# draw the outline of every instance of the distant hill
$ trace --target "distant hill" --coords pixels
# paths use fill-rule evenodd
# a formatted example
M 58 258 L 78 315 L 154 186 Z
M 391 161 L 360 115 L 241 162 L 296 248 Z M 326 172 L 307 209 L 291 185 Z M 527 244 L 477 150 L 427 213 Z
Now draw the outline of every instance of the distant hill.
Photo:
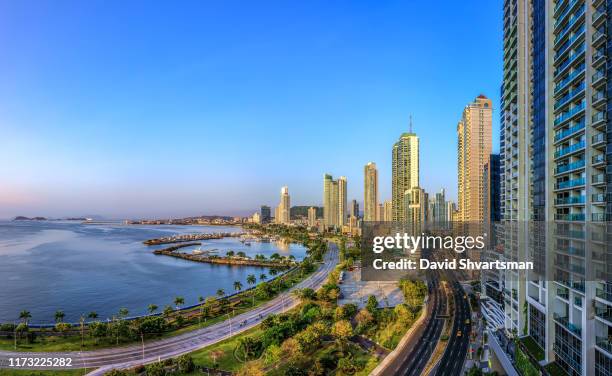
M 311 206 L 294 206 L 290 208 L 290 215 L 291 219 L 296 219 L 301 217 L 303 218 L 307 218 L 308 216 L 308 210 Z M 317 212 L 317 218 L 322 218 L 323 216 L 323 208 L 321 207 L 315 207 Z
M 31 218 L 23 216 L 18 216 L 13 219 L 15 221 L 26 221 L 24 220 L 33 221 L 31 220 L 42 221 L 47 220 L 47 218 L 43 217 L 33 217 Z

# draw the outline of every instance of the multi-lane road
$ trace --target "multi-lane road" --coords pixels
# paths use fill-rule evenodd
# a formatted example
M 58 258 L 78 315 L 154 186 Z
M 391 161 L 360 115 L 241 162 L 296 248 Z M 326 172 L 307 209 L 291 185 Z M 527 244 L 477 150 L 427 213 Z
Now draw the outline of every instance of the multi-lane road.
M 429 294 L 428 309 L 425 321 L 411 333 L 411 338 L 396 350 L 398 354 L 381 373 L 381 375 L 390 376 L 398 375 L 409 376 L 415 376 L 423 374 L 427 365 L 440 338 L 444 325 L 444 317 L 440 317 L 448 312 L 446 306 L 448 304 L 446 294 L 440 282 L 442 280 L 447 281 L 453 295 L 454 305 L 454 310 L 452 327 L 445 351 L 430 375 L 442 376 L 461 375 L 468 349 L 471 326 L 470 321 L 470 306 L 461 285 L 457 280 L 455 274 L 449 271 L 428 271 Z
M 454 376 L 463 374 L 463 367 L 466 357 L 469 345 L 469 338 L 471 330 L 471 313 L 468 299 L 460 283 L 455 279 L 448 282 L 450 282 L 454 298 L 455 305 L 453 326 L 447 346 L 436 370 L 436 376 Z
M 426 315 L 426 319 L 419 328 L 416 328 L 409 340 L 401 345 L 402 347 L 395 350 L 399 353 L 381 374 L 383 375 L 421 375 L 432 353 L 435 348 L 443 327 L 444 321 L 438 316 L 446 312 L 446 296 L 440 283 L 438 273 L 433 271 L 428 277 L 428 285 L 429 295 Z
M 112 368 L 128 368 L 136 365 L 149 363 L 191 352 L 213 344 L 258 325 L 262 319 L 271 314 L 282 313 L 298 304 L 298 300 L 292 296 L 291 292 L 296 289 L 307 288 L 317 289 L 324 284 L 327 277 L 337 264 L 338 260 L 338 249 L 333 243 L 329 243 L 329 250 L 326 254 L 324 262 L 313 275 L 292 288 L 276 297 L 272 300 L 254 309 L 214 325 L 177 336 L 149 342 L 139 345 L 80 352 L 47 352 L 41 353 L 0 351 L 0 368 L 10 367 L 10 358 L 58 358 L 71 359 L 71 368 L 83 368 L 92 369 L 91 375 L 101 375 Z M 60 369 L 52 367 L 27 367 L 23 369 Z

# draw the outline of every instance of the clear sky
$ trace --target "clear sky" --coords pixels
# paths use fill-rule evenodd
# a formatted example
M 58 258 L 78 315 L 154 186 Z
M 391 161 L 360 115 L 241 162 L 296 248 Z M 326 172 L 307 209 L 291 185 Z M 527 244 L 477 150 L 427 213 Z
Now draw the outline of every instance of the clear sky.
M 494 100 L 494 150 L 498 150 L 499 91 L 502 75 L 502 1 L 214 1 L 0 1 L 0 219 L 20 215 L 69 216 L 96 214 L 114 218 L 214 214 L 250 214 L 262 204 L 277 206 L 281 185 L 289 185 L 293 205 L 321 205 L 323 173 L 347 176 L 349 199 L 363 200 L 363 165 L 372 160 L 378 165 L 381 200 L 390 198 L 392 144 L 407 128 L 410 114 L 421 143 L 421 185 L 429 192 L 445 187 L 454 200 L 456 196 L 456 126 L 464 106 L 481 92 Z

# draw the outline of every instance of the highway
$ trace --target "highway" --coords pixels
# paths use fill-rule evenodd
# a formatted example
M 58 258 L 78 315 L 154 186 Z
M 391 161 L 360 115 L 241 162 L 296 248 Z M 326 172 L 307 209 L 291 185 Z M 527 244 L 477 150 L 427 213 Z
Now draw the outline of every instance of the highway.
M 177 336 L 144 343 L 144 346 L 138 345 L 81 352 L 20 352 L 0 351 L 0 368 L 9 368 L 9 358 L 72 358 L 71 368 L 83 368 L 94 369 L 87 375 L 102 375 L 109 370 L 115 368 L 127 368 L 141 364 L 145 364 L 177 356 L 194 351 L 213 344 L 256 326 L 268 315 L 281 313 L 297 305 L 299 301 L 290 294 L 293 290 L 305 288 L 317 289 L 324 284 L 327 277 L 337 264 L 338 260 L 338 250 L 334 243 L 329 243 L 329 250 L 326 254 L 324 262 L 313 275 L 270 301 L 254 309 L 214 325 Z M 66 367 L 25 367 L 19 369 L 66 369 Z
M 460 283 L 454 277 L 449 282 L 452 288 L 455 304 L 455 308 L 453 326 L 447 346 L 436 370 L 435 376 L 448 376 L 463 375 L 462 371 L 469 345 L 469 338 L 471 330 L 471 315 L 469 302 Z M 452 274 L 454 273 L 447 273 L 447 275 Z
M 437 317 L 446 312 L 446 297 L 441 286 L 437 272 L 433 272 L 428 276 L 429 288 L 429 297 L 427 319 L 422 328 L 417 328 L 415 334 L 410 341 L 406 342 L 398 355 L 382 374 L 385 375 L 420 375 L 430 358 L 440 336 L 444 324 L 444 320 Z

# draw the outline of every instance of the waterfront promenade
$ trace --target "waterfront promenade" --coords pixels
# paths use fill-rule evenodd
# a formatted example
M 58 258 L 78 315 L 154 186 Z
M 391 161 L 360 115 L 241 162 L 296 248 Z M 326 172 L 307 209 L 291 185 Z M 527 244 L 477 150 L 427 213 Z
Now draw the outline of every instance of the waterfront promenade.
M 256 326 L 266 317 L 271 314 L 279 314 L 297 305 L 300 301 L 292 295 L 292 291 L 296 289 L 308 288 L 317 289 L 324 284 L 328 275 L 335 267 L 338 261 L 338 250 L 334 243 L 330 243 L 324 262 L 310 277 L 268 302 L 254 309 L 214 325 L 177 336 L 149 342 L 139 345 L 134 345 L 122 347 L 81 352 L 22 352 L 0 351 L 0 368 L 8 368 L 8 358 L 22 357 L 72 358 L 72 368 L 85 368 L 93 370 L 88 375 L 102 375 L 109 370 L 115 368 L 129 368 L 137 365 L 150 363 L 188 353 L 213 344 Z M 40 367 L 36 369 L 61 369 L 50 367 Z

